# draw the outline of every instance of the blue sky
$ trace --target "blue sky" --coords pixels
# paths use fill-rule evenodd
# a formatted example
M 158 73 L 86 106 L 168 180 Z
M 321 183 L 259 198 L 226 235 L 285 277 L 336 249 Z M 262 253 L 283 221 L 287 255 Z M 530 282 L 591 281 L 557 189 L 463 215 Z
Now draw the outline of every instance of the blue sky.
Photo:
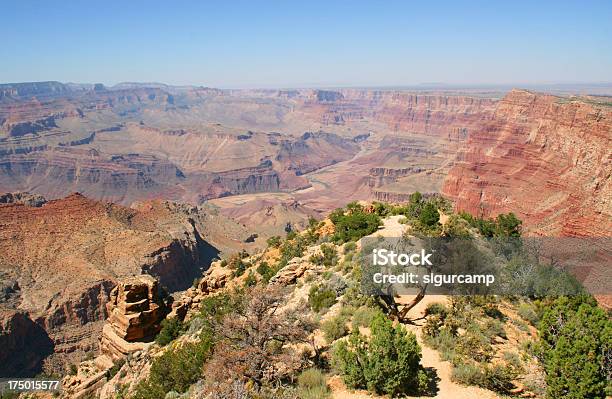
M 221 87 L 386 86 L 396 86 L 435 82 L 450 84 L 529 84 L 575 82 L 612 82 L 612 1 L 407 1 L 243 1 L 80 1 L 58 0 L 54 1 L 0 0 L 2 19 L 0 26 L 0 82 L 55 80 L 66 82 L 101 82 L 109 85 L 123 81 L 155 81 L 173 84 L 194 84 Z

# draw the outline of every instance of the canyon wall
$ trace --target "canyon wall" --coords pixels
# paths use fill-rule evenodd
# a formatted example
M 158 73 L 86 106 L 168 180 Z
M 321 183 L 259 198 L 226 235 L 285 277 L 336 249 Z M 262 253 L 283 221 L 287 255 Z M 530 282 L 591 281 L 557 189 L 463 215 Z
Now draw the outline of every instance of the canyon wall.
M 54 352 L 50 368 L 59 367 L 97 348 L 102 321 L 107 317 L 106 305 L 111 291 L 118 278 L 146 273 L 156 277 L 170 291 L 183 290 L 190 286 L 219 252 L 204 239 L 200 231 L 207 229 L 200 224 L 207 219 L 195 209 L 158 201 L 146 202 L 134 209 L 88 199 L 77 193 L 63 199 L 50 201 L 38 208 L 16 203 L 0 204 L 0 283 L 16 287 L 4 304 L 27 315 L 27 319 L 44 329 L 53 342 Z M 12 335 L 23 323 L 10 322 L 18 327 L 4 329 L 5 335 L 0 334 L 0 338 L 13 342 Z
M 43 328 L 30 319 L 27 313 L 8 309 L 0 308 L 0 352 L 0 378 L 17 377 L 25 377 L 40 373 L 42 370 L 42 364 L 44 359 L 53 352 L 53 343 Z
M 467 143 L 458 155 L 458 160 L 446 179 L 442 192 L 454 200 L 458 209 L 485 216 L 493 216 L 502 212 L 514 212 L 522 219 L 529 233 L 553 236 L 612 236 L 612 107 L 586 99 L 564 98 L 518 90 L 513 90 L 500 101 L 491 120 L 470 133 Z

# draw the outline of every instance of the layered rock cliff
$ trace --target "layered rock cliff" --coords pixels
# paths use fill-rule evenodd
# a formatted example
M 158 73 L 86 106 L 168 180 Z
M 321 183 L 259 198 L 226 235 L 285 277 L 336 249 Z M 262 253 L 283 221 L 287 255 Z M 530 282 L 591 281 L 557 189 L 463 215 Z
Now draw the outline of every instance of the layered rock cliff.
M 18 203 L 0 204 L 0 269 L 2 280 L 15 280 L 18 290 L 11 294 L 8 304 L 15 310 L 26 312 L 31 320 L 43 328 L 53 341 L 55 366 L 59 366 L 96 348 L 100 332 L 99 323 L 106 318 L 109 295 L 117 280 L 121 277 L 146 273 L 157 277 L 169 291 L 186 289 L 218 253 L 217 249 L 203 239 L 218 229 L 225 230 L 230 237 L 233 231 L 219 219 L 213 227 L 204 226 L 210 219 L 198 209 L 157 201 L 142 203 L 137 210 L 91 200 L 76 193 L 64 199 L 50 201 L 39 207 L 31 207 Z
M 352 121 L 365 120 L 371 120 L 383 123 L 394 132 L 411 132 L 445 136 L 451 139 L 460 140 L 465 139 L 471 129 L 490 119 L 496 102 L 496 99 L 472 97 L 463 95 L 452 95 L 404 92 L 400 91 L 352 90 L 347 89 L 336 92 L 325 92 L 323 96 L 320 91 L 316 91 L 303 102 L 304 109 L 310 113 L 318 114 L 321 122 L 325 124 L 336 125 L 342 125 Z
M 612 236 L 612 228 L 612 110 L 609 106 L 587 98 L 562 98 L 514 89 L 499 102 L 492 119 L 470 133 L 466 146 L 459 154 L 457 162 L 446 179 L 442 192 L 454 200 L 458 209 L 486 216 L 493 216 L 501 212 L 514 212 L 523 220 L 529 232 L 542 235 L 581 236 Z
M 185 178 L 177 167 L 166 160 L 151 156 L 135 154 L 115 155 L 101 153 L 95 149 L 88 150 L 61 146 L 45 151 L 33 151 L 29 153 L 9 155 L 0 159 L 0 187 L 7 191 L 34 190 L 51 198 L 60 198 L 74 192 L 79 192 L 98 199 L 129 204 L 135 200 L 156 197 L 171 199 L 179 198 L 182 190 L 175 186 Z

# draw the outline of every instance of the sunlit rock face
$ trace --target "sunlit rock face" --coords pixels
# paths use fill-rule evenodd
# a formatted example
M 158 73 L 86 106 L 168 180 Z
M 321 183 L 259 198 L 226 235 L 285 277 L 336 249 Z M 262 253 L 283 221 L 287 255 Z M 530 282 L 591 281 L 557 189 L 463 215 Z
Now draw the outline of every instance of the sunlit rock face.
M 612 236 L 612 186 L 610 175 L 612 168 L 612 110 L 608 107 L 586 102 L 515 90 L 504 97 L 497 106 L 493 119 L 471 133 L 465 146 L 458 154 L 458 160 L 446 179 L 442 192 L 455 201 L 458 209 L 489 216 L 512 211 L 520 217 L 529 231 L 536 234 L 570 236 Z

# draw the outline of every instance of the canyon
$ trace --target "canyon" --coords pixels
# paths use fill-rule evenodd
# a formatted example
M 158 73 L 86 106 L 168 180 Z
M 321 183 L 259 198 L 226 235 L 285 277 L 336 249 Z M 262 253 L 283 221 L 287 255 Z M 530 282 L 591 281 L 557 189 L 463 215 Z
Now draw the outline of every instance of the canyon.
M 612 101 L 606 96 L 557 96 L 516 89 L 508 92 L 407 91 L 362 89 L 226 90 L 189 86 L 122 84 L 112 87 L 41 82 L 0 85 L 0 344 L 22 357 L 11 359 L 0 357 L 0 376 L 17 367 L 26 375 L 62 370 L 98 348 L 104 320 L 112 313 L 113 287 L 124 278 L 151 274 L 169 294 L 187 290 L 216 257 L 265 245 L 266 238 L 305 228 L 310 218 L 319 218 L 353 200 L 404 202 L 414 190 L 427 194 L 439 193 L 453 201 L 455 209 L 487 218 L 513 211 L 522 221 L 527 235 L 562 236 L 612 236 Z
M 0 187 L 2 192 L 29 192 L 57 200 L 77 191 L 90 198 L 128 205 L 138 201 L 159 198 L 199 205 L 205 203 L 265 234 L 281 233 L 287 223 L 302 227 L 309 216 L 322 215 L 352 199 L 403 202 L 411 192 L 441 193 L 451 198 L 459 209 L 489 217 L 512 210 L 525 221 L 525 230 L 540 235 L 609 235 L 611 110 L 609 96 L 556 96 L 519 90 L 507 92 L 447 92 L 355 89 L 223 90 L 202 87 L 135 84 L 122 84 L 109 88 L 99 85 L 66 85 L 56 82 L 0 85 Z M 246 204 L 266 198 L 266 205 L 277 212 L 269 224 Z
M 239 224 L 201 208 L 157 200 L 141 202 L 129 208 L 106 202 L 95 201 L 76 193 L 62 199 L 36 202 L 22 196 L 11 196 L 18 200 L 0 205 L 0 282 L 4 296 L 0 307 L 2 338 L 11 353 L 23 355 L 0 365 L 0 374 L 5 375 L 11 370 L 12 362 L 20 362 L 24 371 L 35 372 L 41 369 L 43 359 L 46 372 L 63 370 L 64 365 L 79 359 L 97 348 L 101 324 L 108 314 L 107 306 L 112 289 L 120 278 L 145 274 L 156 277 L 168 293 L 187 289 L 221 252 L 230 253 L 249 245 L 245 241 L 249 233 Z M 48 358 L 50 347 L 54 353 Z

